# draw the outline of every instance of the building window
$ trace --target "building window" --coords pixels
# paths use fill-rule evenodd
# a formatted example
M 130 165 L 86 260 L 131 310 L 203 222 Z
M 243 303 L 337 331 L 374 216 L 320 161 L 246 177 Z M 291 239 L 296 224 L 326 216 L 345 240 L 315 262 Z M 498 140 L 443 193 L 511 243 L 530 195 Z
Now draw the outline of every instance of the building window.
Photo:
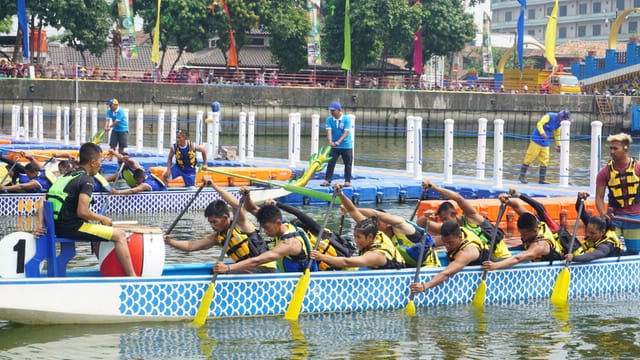
M 591 12 L 594 14 L 598 14 L 602 12 L 601 3 L 599 2 L 594 2 L 592 6 L 593 11 Z
M 546 16 L 550 16 L 551 13 L 553 8 L 551 7 L 546 7 Z
M 567 37 L 567 31 L 566 27 L 562 27 L 557 30 L 559 30 L 558 33 L 560 35 L 558 35 L 560 39 L 563 39 Z
M 582 25 L 577 27 L 578 30 L 577 35 L 579 37 L 585 37 L 586 35 L 586 26 Z
M 528 30 L 527 32 L 527 36 L 528 35 L 532 37 L 535 37 L 535 30 Z
M 566 5 L 563 5 L 559 6 L 559 11 L 558 15 L 561 16 L 567 16 L 567 7 Z
M 600 36 L 601 34 L 601 25 L 597 24 L 592 26 L 592 36 Z
M 634 0 L 634 4 L 633 7 L 635 8 L 640 7 L 640 0 Z
M 625 9 L 625 0 L 616 0 L 616 9 L 621 11 Z
M 528 20 L 534 20 L 535 18 L 535 9 L 528 9 L 527 21 Z
M 512 21 L 512 12 L 508 11 L 509 12 L 505 12 L 505 22 L 509 22 Z
M 636 32 L 638 32 L 638 22 L 636 21 L 630 21 L 628 24 L 628 31 L 630 34 Z
M 587 14 L 587 4 L 585 3 L 581 3 L 583 4 L 579 4 L 578 9 L 578 13 L 579 15 L 583 15 Z

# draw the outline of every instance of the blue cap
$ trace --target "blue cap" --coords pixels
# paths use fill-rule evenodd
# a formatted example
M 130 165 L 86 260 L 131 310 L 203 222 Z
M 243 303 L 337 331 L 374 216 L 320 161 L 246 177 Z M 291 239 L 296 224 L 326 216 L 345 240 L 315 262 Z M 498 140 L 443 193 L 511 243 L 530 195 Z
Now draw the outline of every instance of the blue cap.
M 335 110 L 341 110 L 341 104 L 339 102 L 335 101 L 336 102 L 332 102 L 330 106 L 329 105 L 328 110 L 332 111 Z
M 219 112 L 220 110 L 220 106 L 219 102 L 216 101 L 211 103 L 211 108 L 213 112 Z
M 112 98 L 107 101 L 107 105 L 111 106 L 113 104 L 118 105 L 119 103 L 117 99 L 116 98 Z
M 558 114 L 559 118 L 562 120 L 569 120 L 570 118 L 570 111 L 563 109 Z

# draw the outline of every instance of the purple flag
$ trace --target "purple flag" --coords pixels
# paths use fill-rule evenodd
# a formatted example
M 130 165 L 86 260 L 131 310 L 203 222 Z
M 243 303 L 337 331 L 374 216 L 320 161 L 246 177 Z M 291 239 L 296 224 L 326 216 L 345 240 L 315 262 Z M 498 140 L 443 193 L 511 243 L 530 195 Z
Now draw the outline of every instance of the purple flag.
M 413 44 L 414 48 L 413 55 L 413 64 L 415 72 L 419 75 L 422 74 L 423 63 L 422 52 L 422 35 L 420 30 L 415 32 Z

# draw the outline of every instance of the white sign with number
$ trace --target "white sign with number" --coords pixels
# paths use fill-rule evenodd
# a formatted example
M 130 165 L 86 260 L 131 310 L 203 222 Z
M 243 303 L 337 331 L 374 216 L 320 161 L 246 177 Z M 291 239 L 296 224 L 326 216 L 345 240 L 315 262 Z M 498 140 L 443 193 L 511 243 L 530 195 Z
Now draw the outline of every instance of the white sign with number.
M 5 237 L 0 240 L 0 278 L 21 278 L 25 277 L 25 266 L 28 261 L 33 258 L 36 252 L 36 241 L 34 237 L 31 233 L 23 232 L 15 232 L 5 236 Z

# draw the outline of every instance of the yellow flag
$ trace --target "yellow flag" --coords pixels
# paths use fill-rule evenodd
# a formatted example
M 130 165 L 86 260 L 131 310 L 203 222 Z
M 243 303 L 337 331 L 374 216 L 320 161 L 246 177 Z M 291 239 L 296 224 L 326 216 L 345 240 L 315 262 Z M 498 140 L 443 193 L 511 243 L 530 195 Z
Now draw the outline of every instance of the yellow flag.
M 155 27 L 154 31 L 153 42 L 152 46 L 151 61 L 157 65 L 159 62 L 159 47 L 160 43 L 159 39 L 160 35 L 160 14 L 161 0 L 157 0 L 157 15 Z
M 550 64 L 555 68 L 557 66 L 557 62 L 555 57 L 556 35 L 557 29 L 558 7 L 558 0 L 555 0 L 555 4 L 549 17 L 546 29 L 545 36 L 545 57 Z

